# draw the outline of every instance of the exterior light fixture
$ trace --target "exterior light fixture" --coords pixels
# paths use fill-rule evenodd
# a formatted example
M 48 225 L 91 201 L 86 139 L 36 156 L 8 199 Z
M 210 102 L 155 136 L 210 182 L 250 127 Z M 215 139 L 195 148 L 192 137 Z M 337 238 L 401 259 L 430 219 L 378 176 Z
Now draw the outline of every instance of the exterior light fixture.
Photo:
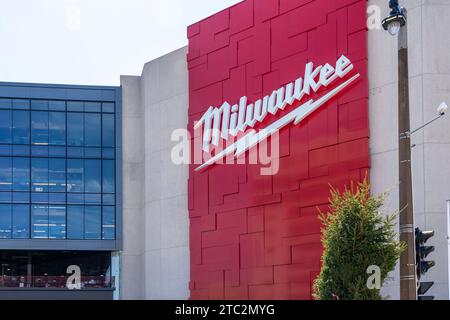
M 389 6 L 391 10 L 389 17 L 385 18 L 382 22 L 382 24 L 383 28 L 389 32 L 392 36 L 396 36 L 399 32 L 402 26 L 403 27 L 406 23 L 406 17 L 404 9 L 399 4 L 398 0 L 390 0 L 389 5 Z
M 448 105 L 444 102 L 437 108 L 438 114 L 435 118 L 434 118 L 423 125 L 414 130 L 413 131 L 404 133 L 399 136 L 402 138 L 409 138 L 415 133 L 423 129 L 434 122 L 445 116 L 448 109 Z
M 444 102 L 438 107 L 438 111 L 439 115 L 444 116 L 446 113 L 448 109 L 448 105 Z

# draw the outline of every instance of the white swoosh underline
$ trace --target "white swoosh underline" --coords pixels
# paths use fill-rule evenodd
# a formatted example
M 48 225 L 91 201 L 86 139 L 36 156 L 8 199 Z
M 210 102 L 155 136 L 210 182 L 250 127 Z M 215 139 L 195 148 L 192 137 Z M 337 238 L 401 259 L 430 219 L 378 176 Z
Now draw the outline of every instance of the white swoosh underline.
M 195 171 L 199 171 L 215 163 L 233 152 L 235 153 L 235 157 L 237 157 L 274 134 L 287 125 L 294 121 L 294 124 L 297 125 L 308 116 L 328 101 L 353 82 L 360 77 L 359 73 L 354 76 L 339 86 L 316 101 L 311 99 L 291 112 L 262 130 L 258 133 L 254 130 L 251 131 L 243 137 L 195 169 Z

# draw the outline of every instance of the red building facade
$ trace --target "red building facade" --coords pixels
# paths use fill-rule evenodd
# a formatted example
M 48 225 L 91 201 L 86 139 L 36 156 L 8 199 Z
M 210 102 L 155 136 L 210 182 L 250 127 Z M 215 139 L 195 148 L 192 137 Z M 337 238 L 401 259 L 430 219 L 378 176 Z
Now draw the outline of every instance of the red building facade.
M 291 124 L 280 130 L 280 158 L 279 173 L 263 177 L 260 173 L 260 165 L 213 165 L 201 171 L 195 171 L 197 164 L 190 167 L 189 189 L 191 278 L 190 285 L 191 299 L 312 299 L 312 283 L 321 269 L 320 223 L 317 209 L 327 212 L 330 186 L 342 189 L 351 182 L 363 180 L 370 168 L 369 145 L 367 55 L 366 0 L 247 0 L 193 25 L 188 28 L 189 46 L 188 60 L 189 74 L 189 129 L 193 134 L 194 123 L 200 119 L 210 106 L 220 107 L 224 102 L 237 103 L 242 96 L 246 96 L 250 104 L 305 75 L 305 64 L 312 62 L 314 66 L 333 65 L 343 54 L 350 59 L 354 67 L 350 74 L 311 94 L 301 102 L 297 101 L 278 114 L 269 116 L 254 128 L 259 130 L 276 121 L 309 99 L 317 100 L 338 86 L 350 76 L 359 73 L 360 78 L 296 126 Z

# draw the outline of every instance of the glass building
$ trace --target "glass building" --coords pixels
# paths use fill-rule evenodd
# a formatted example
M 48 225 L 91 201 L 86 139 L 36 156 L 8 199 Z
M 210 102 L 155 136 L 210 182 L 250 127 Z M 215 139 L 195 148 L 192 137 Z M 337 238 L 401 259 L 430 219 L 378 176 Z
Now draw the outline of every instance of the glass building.
M 20 292 L 41 288 L 40 294 L 51 296 L 51 292 L 64 290 L 68 277 L 67 268 L 74 265 L 80 267 L 82 289 L 77 294 L 101 292 L 98 297 L 110 296 L 116 287 L 114 280 L 114 253 L 121 249 L 121 104 L 121 92 L 119 87 L 102 87 L 0 83 L 0 299 L 3 293 Z

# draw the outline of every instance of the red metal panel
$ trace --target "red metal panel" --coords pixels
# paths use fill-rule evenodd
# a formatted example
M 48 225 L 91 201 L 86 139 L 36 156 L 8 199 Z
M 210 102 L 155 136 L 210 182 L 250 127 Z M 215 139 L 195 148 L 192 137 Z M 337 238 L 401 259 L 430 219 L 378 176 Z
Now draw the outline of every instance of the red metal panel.
M 190 290 L 192 299 L 312 299 L 312 283 L 319 273 L 321 254 L 319 208 L 323 213 L 328 210 L 329 184 L 341 189 L 352 181 L 360 181 L 365 177 L 370 167 L 368 148 L 369 138 L 366 24 L 366 0 L 247 0 L 189 27 L 187 32 L 189 39 L 189 132 L 193 132 L 192 126 L 210 106 L 218 107 L 224 102 L 236 103 L 245 94 L 251 103 L 276 89 L 303 76 L 306 63 L 310 61 L 316 66 L 326 63 L 333 64 L 343 53 L 352 61 L 361 78 L 353 85 L 297 126 L 291 124 L 280 131 L 280 155 L 279 172 L 273 176 L 261 176 L 260 165 L 214 165 L 201 172 L 194 171 L 197 165 L 192 165 L 190 170 L 189 189 L 191 272 Z M 259 129 L 279 119 L 286 111 L 274 116 L 269 116 Z M 311 95 L 314 100 L 327 92 L 328 88 L 323 88 L 316 94 Z

